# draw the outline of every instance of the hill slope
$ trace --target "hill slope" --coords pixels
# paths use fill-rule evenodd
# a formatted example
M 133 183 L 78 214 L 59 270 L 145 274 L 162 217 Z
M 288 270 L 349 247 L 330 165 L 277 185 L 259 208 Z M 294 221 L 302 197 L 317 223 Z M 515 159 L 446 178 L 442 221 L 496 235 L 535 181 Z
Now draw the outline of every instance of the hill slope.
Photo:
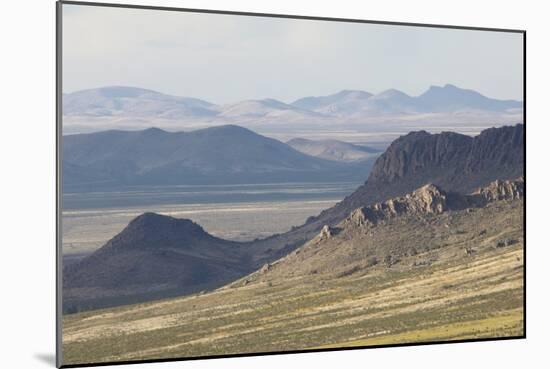
M 507 232 L 508 226 L 502 224 L 509 216 L 502 214 L 502 206 L 516 209 L 512 220 L 518 228 L 522 227 L 522 217 L 518 214 L 524 193 L 524 181 L 522 177 L 514 180 L 497 181 L 468 195 L 444 191 L 430 183 L 406 195 L 355 209 L 342 221 L 333 227 L 325 226 L 317 236 L 303 246 L 274 263 L 266 264 L 263 269 L 245 278 L 246 283 L 262 281 L 274 281 L 299 276 L 310 276 L 314 274 L 331 275 L 335 277 L 357 273 L 362 274 L 379 264 L 389 268 L 407 270 L 416 265 L 427 265 L 447 259 L 461 257 L 475 253 L 482 244 L 479 240 L 486 238 L 487 230 L 471 222 L 470 218 L 479 220 L 480 214 L 500 213 L 499 218 L 493 220 L 503 229 L 494 226 L 490 233 Z M 456 240 L 456 246 L 443 251 L 439 250 L 442 239 Z M 472 243 L 464 234 L 474 235 L 480 239 Z M 484 246 L 497 246 L 497 241 Z M 491 220 L 483 223 L 491 224 Z

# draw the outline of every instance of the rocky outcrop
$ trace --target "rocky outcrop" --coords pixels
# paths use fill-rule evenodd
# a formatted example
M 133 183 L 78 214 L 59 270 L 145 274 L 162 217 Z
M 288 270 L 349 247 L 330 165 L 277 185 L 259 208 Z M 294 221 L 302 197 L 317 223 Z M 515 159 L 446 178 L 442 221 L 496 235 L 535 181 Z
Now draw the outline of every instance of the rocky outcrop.
M 461 262 L 468 263 L 489 252 L 500 252 L 505 248 L 519 248 L 524 241 L 523 216 L 523 177 L 515 180 L 496 181 L 467 195 L 445 191 L 432 184 L 425 185 L 403 196 L 356 209 L 343 221 L 332 227 L 325 225 L 317 236 L 297 249 L 274 261 L 271 269 L 251 274 L 247 279 L 251 283 L 276 284 L 280 281 L 292 279 L 317 283 L 336 278 L 357 278 L 355 283 L 378 283 L 377 277 L 389 269 L 397 272 L 443 264 Z
M 525 178 L 521 177 L 515 180 L 508 180 L 504 181 L 498 180 L 492 183 L 488 186 L 480 189 L 472 194 L 482 197 L 486 201 L 509 200 L 518 199 L 523 197 L 524 193 L 524 179 Z
M 381 220 L 386 219 L 405 214 L 413 214 L 424 213 L 439 214 L 448 209 L 446 193 L 436 186 L 432 184 L 428 184 L 411 193 L 404 196 L 392 199 L 366 207 L 362 207 L 357 209 L 352 212 L 347 220 L 352 223 L 360 226 L 367 223 L 374 224 Z
M 367 224 L 374 225 L 381 221 L 403 215 L 440 214 L 449 210 L 459 210 L 484 206 L 493 201 L 522 199 L 524 192 L 524 179 L 521 177 L 515 180 L 495 181 L 487 186 L 479 189 L 468 195 L 462 195 L 458 193 L 448 193 L 433 184 L 428 184 L 404 196 L 395 198 L 369 206 L 357 208 L 345 219 L 343 223 L 358 226 L 363 226 Z
M 387 219 L 406 214 L 439 214 L 447 210 L 449 206 L 446 193 L 438 187 L 432 184 L 428 184 L 409 194 L 369 206 L 356 209 L 350 215 L 345 222 L 354 224 L 360 226 L 367 224 L 375 224 L 382 220 Z
M 332 234 L 332 232 L 331 228 L 327 225 L 325 225 L 322 229 L 319 235 L 320 240 L 327 239 L 331 238 Z

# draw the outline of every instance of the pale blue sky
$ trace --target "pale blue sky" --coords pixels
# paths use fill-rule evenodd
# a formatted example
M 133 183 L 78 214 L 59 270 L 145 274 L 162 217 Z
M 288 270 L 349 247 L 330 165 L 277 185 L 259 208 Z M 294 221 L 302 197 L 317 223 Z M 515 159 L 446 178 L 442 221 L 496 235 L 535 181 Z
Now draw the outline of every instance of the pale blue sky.
M 110 85 L 124 85 L 148 88 L 173 95 L 197 97 L 216 103 L 229 103 L 241 100 L 272 97 L 287 102 L 304 96 L 331 94 L 343 89 L 360 89 L 375 93 L 394 87 L 414 96 L 422 93 L 431 85 L 455 84 L 460 87 L 473 89 L 493 98 L 522 100 L 523 76 L 522 34 L 510 33 L 319 21 L 115 8 L 63 5 L 63 86 L 64 92 Z

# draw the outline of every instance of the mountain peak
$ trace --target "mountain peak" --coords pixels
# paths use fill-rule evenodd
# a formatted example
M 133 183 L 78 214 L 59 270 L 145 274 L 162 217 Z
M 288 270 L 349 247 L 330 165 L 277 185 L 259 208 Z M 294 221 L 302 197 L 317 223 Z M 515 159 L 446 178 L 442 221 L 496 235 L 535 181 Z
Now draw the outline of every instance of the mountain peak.
M 142 130 L 142 133 L 149 135 L 156 134 L 163 134 L 168 133 L 168 132 L 162 129 L 155 127 L 152 127 Z
M 151 249 L 174 248 L 186 247 L 191 243 L 198 240 L 211 238 L 211 236 L 205 232 L 201 226 L 188 219 L 181 219 L 155 213 L 151 212 L 146 212 L 133 219 L 121 232 L 109 241 L 105 247 L 109 249 L 129 248 L 134 249 Z
M 173 217 L 152 212 L 146 212 L 134 218 L 129 224 L 128 227 L 132 227 L 133 229 L 146 228 L 157 228 L 179 226 L 183 226 L 199 230 L 203 230 L 199 225 L 188 219 L 181 219 Z
M 195 131 L 196 132 L 208 133 L 212 133 L 228 135 L 242 134 L 249 135 L 257 135 L 255 132 L 247 128 L 238 125 L 230 124 L 215 126 L 206 128 Z
M 399 90 L 395 89 L 388 89 L 378 94 L 373 96 L 373 98 L 392 98 L 403 97 L 410 98 L 410 96 L 403 92 Z
M 442 87 L 445 89 L 461 89 L 456 86 L 457 85 L 450 84 L 446 84 Z
M 447 83 L 448 84 L 442 85 L 444 86 L 436 85 L 430 85 L 430 86 L 427 91 L 432 91 L 451 90 L 464 90 L 455 85 Z
M 341 90 L 341 91 L 332 96 L 346 97 L 359 98 L 367 99 L 374 95 L 370 93 L 362 90 Z

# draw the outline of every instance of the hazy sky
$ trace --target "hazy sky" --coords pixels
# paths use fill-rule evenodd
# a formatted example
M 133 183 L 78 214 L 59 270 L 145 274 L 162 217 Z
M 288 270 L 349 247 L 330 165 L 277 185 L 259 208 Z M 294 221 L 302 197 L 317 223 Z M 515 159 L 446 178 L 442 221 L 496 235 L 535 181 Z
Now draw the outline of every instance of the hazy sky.
M 65 92 L 110 85 L 124 85 L 148 88 L 174 95 L 197 97 L 216 103 L 229 103 L 241 100 L 272 97 L 287 102 L 309 95 L 326 95 L 345 89 L 359 89 L 377 93 L 389 88 L 396 88 L 414 96 L 422 93 L 431 85 L 455 84 L 460 87 L 474 89 L 490 97 L 522 100 L 523 78 L 522 34 L 457 30 L 257 17 L 82 6 L 63 4 L 63 88 Z

